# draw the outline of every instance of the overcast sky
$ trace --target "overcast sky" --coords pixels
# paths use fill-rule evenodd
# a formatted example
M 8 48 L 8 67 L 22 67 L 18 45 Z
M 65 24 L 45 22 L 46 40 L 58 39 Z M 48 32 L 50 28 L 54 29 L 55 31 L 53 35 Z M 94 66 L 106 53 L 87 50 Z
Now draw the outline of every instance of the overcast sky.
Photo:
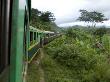
M 52 11 L 50 12 L 54 13 L 56 20 L 57 21 L 55 21 L 57 25 L 62 26 L 78 25 L 86 25 L 85 23 L 81 22 L 76 22 L 76 20 L 79 16 L 80 15 L 79 10 L 81 9 L 85 9 L 89 11 L 95 11 L 93 10 L 97 11 L 102 12 L 106 17 L 110 19 L 110 0 L 32 0 L 32 8 L 36 8 L 41 11 Z M 110 21 L 109 19 L 106 23 L 105 21 L 103 25 L 105 25 L 110 26 Z

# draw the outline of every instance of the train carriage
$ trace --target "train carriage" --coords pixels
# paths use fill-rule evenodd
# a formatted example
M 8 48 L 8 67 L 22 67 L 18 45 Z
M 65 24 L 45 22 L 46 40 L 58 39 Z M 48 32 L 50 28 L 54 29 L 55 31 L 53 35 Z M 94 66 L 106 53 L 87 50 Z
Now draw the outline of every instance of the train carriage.
M 41 40 L 43 37 L 43 32 L 42 31 L 31 26 L 30 25 L 29 30 L 28 39 L 29 37 L 28 44 L 29 44 L 28 47 L 28 62 L 30 63 L 34 57 L 35 57 L 37 52 L 41 46 Z
M 31 0 L 0 0 L 0 82 L 26 82 L 26 76 L 28 65 L 36 55 L 36 54 L 41 47 L 51 41 L 55 38 L 55 33 L 53 32 L 41 30 L 35 28 L 31 26 L 29 26 L 30 17 L 31 11 Z
M 28 32 L 27 30 L 29 25 L 29 17 L 30 12 L 29 12 L 31 8 L 31 0 L 0 0 L 0 82 L 23 82 L 23 66 L 22 61 L 23 63 L 23 55 L 26 54 L 27 50 L 27 36 L 26 36 Z

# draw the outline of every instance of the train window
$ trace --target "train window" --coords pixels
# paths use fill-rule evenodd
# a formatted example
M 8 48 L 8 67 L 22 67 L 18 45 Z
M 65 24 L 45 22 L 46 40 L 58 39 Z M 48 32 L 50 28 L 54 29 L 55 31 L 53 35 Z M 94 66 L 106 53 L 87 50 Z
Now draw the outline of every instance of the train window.
M 30 32 L 30 45 L 32 45 L 33 41 L 33 32 Z
M 49 37 L 49 34 L 46 34 L 46 37 Z
M 39 34 L 37 31 L 37 39 Z
M 36 32 L 36 38 L 38 42 L 39 40 L 39 34 L 40 33 Z
M 51 36 L 53 36 L 52 32 L 50 35 Z
M 36 40 L 36 32 L 34 32 L 34 40 Z

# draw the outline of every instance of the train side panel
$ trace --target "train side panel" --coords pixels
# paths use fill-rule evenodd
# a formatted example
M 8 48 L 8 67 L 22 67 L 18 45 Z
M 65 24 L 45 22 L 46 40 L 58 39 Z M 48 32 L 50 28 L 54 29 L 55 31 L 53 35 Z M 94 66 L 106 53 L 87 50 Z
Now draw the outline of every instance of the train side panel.
M 24 26 L 25 22 L 25 14 L 26 8 L 28 12 L 27 6 L 27 2 L 26 1 L 28 0 L 13 0 L 13 2 L 12 7 L 13 5 L 12 12 L 12 22 L 11 37 L 11 50 L 10 65 L 10 81 L 8 82 L 23 82 L 23 76 L 22 72 L 23 68 L 23 61 L 24 49 L 23 45 L 24 47 L 24 39 L 25 25 Z

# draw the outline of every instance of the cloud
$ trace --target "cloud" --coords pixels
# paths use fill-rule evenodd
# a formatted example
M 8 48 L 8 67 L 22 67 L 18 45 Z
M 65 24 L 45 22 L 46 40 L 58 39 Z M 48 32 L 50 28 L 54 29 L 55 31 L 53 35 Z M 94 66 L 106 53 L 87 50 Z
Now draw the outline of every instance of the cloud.
M 32 0 L 32 7 L 35 8 L 36 8 L 42 11 L 52 11 L 50 12 L 54 13 L 55 17 L 56 17 L 56 21 L 55 21 L 58 25 L 65 24 L 63 23 L 68 24 L 74 22 L 76 22 L 76 20 L 79 16 L 80 15 L 79 10 L 81 9 L 85 9 L 91 11 L 96 10 L 94 11 L 98 11 L 104 13 L 107 18 L 110 18 L 110 0 Z
M 90 25 L 91 27 L 92 23 L 89 23 L 77 21 L 76 22 L 72 22 L 60 24 L 57 26 L 61 27 L 65 27 L 77 25 L 85 26 Z M 110 27 L 110 20 L 106 21 L 102 22 L 104 23 L 97 23 L 96 26 L 105 26 Z

